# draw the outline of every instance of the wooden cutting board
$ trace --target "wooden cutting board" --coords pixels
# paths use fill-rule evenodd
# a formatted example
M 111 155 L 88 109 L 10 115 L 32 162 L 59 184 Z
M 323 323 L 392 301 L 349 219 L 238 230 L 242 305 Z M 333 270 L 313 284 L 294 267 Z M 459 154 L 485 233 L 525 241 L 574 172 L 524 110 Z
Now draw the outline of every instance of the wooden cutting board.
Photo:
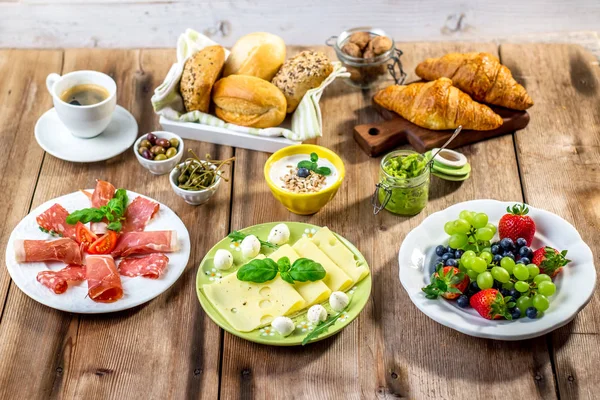
M 453 130 L 436 131 L 420 127 L 412 123 L 396 114 L 373 103 L 373 107 L 381 114 L 386 121 L 380 123 L 357 125 L 354 129 L 354 138 L 365 152 L 372 157 L 388 152 L 401 145 L 408 143 L 414 147 L 420 154 L 435 148 L 441 147 L 449 138 L 452 134 Z M 503 125 L 496 129 L 488 131 L 463 130 L 447 148 L 456 148 L 516 131 L 522 129 L 528 125 L 531 116 L 525 111 L 511 110 L 499 107 L 491 108 L 504 119 Z

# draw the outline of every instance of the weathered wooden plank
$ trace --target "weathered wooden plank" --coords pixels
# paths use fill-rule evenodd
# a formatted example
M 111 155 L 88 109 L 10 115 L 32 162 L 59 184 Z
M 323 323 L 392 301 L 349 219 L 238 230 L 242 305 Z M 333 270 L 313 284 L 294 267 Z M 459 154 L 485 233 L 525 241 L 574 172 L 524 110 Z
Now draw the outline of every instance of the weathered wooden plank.
M 39 51 L 1 50 L 0 58 L 0 140 L 3 145 L 4 155 L 0 160 L 0 201 L 3 211 L 3 217 L 0 223 L 0 248 L 5 249 L 9 236 L 16 225 L 29 211 L 44 153 L 33 137 L 34 126 L 38 117 L 52 105 L 52 101 L 46 90 L 45 79 L 49 73 L 60 71 L 62 66 L 62 51 Z M 0 398 L 18 397 L 25 389 L 22 382 L 28 381 L 34 394 L 49 376 L 32 370 L 30 375 L 25 371 L 15 368 L 15 362 L 31 365 L 43 366 L 43 360 L 27 357 L 22 357 L 18 342 L 11 339 L 25 331 L 33 335 L 53 326 L 38 325 L 33 318 L 23 325 L 20 320 L 34 315 L 25 310 L 14 310 L 4 303 L 7 301 L 11 279 L 3 263 L 0 274 Z M 36 346 L 46 346 L 55 339 L 51 335 L 47 337 L 39 336 Z M 11 293 L 20 291 L 13 286 Z
M 374 217 L 369 200 L 378 176 L 379 159 L 371 159 L 357 146 L 352 137 L 352 127 L 356 124 L 370 122 L 378 118 L 370 107 L 372 93 L 357 91 L 337 81 L 326 92 L 321 102 L 324 119 L 324 137 L 317 142 L 339 153 L 346 164 L 347 176 L 338 194 L 325 209 L 313 216 L 301 217 L 289 213 L 272 197 L 264 180 L 258 178 L 268 154 L 237 150 L 238 164 L 235 172 L 232 217 L 232 229 L 269 221 L 305 221 L 330 227 L 352 241 L 363 253 L 370 264 L 373 275 L 372 299 L 355 322 L 333 338 L 301 348 L 276 348 L 255 345 L 225 333 L 221 392 L 224 398 L 246 397 L 273 398 L 311 397 L 340 398 L 406 397 L 413 398 L 458 398 L 475 396 L 512 397 L 517 391 L 525 398 L 555 398 L 554 381 L 545 341 L 536 340 L 514 343 L 496 342 L 468 337 L 433 322 L 413 306 L 398 279 L 397 252 L 403 237 L 429 214 L 455 203 L 476 198 L 492 198 L 521 201 L 522 197 L 512 135 L 508 135 L 461 149 L 470 160 L 473 170 L 471 179 L 461 184 L 447 182 L 432 178 L 430 203 L 424 213 L 412 218 L 403 218 L 384 212 Z M 498 51 L 495 45 L 403 43 L 403 61 L 411 79 L 416 79 L 413 70 L 417 63 L 427 57 L 438 56 L 450 51 Z
M 518 158 L 522 176 L 525 199 L 529 204 L 549 210 L 563 217 L 577 228 L 582 237 L 595 253 L 595 265 L 599 265 L 598 249 L 600 245 L 600 235 L 598 229 L 600 217 L 600 69 L 594 57 L 578 46 L 566 45 L 517 45 L 501 45 L 502 61 L 512 68 L 516 66 L 517 75 L 524 83 L 536 103 L 531 111 L 532 121 L 528 127 L 516 135 Z M 592 377 L 589 372 L 600 369 L 600 359 L 591 356 L 598 345 L 600 326 L 597 316 L 600 311 L 600 299 L 596 293 L 588 305 L 572 323 L 550 335 L 556 361 L 558 385 L 562 398 L 595 398 L 600 388 L 600 382 Z

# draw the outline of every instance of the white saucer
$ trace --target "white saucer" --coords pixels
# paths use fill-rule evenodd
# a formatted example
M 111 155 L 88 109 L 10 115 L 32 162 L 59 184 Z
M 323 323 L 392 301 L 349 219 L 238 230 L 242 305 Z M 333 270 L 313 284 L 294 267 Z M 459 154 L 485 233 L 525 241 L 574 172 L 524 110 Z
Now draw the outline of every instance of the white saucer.
M 50 109 L 40 117 L 35 126 L 35 136 L 38 143 L 46 152 L 62 160 L 74 162 L 94 162 L 106 160 L 120 154 L 129 148 L 137 138 L 138 130 L 137 120 L 125 109 L 117 104 L 112 120 L 104 132 L 94 138 L 84 139 L 73 136 L 60 120 L 55 109 Z

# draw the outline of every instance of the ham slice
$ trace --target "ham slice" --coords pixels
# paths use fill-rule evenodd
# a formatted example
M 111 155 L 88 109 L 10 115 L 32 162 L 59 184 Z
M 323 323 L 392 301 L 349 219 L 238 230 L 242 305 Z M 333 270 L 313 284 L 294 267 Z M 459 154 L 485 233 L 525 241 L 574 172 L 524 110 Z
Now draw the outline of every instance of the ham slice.
M 52 231 L 61 235 L 75 240 L 76 236 L 76 229 L 75 225 L 70 225 L 66 223 L 66 219 L 69 213 L 66 209 L 59 204 L 55 204 L 44 212 L 36 217 L 36 220 L 39 226 L 45 230 Z
M 122 227 L 122 232 L 143 231 L 150 220 L 159 210 L 160 205 L 155 202 L 139 196 L 128 205 L 125 214 L 126 219 Z
M 38 282 L 47 287 L 57 294 L 63 294 L 68 288 L 69 284 L 72 284 L 80 282 L 86 279 L 85 267 L 77 265 L 68 265 L 68 266 L 58 271 L 47 270 L 39 272 L 36 278 Z
M 119 271 L 121 275 L 132 277 L 143 276 L 152 279 L 158 279 L 164 272 L 167 266 L 169 260 L 167 256 L 161 253 L 154 253 L 140 257 L 128 257 L 123 259 L 119 265 Z
M 115 257 L 125 257 L 134 254 L 140 254 L 161 253 L 178 251 L 177 231 L 146 231 L 144 232 L 126 232 L 120 235 L 116 247 L 111 254 Z
M 102 180 L 97 180 L 97 184 L 95 189 L 91 197 L 91 203 L 93 208 L 99 208 L 108 204 L 108 203 L 114 196 L 116 190 L 114 186 L 110 183 Z M 90 225 L 91 231 L 98 235 L 106 233 L 107 229 L 107 222 L 98 222 L 96 223 L 91 223 Z
M 14 249 L 17 262 L 31 262 L 54 261 L 61 261 L 67 264 L 83 265 L 83 261 L 82 252 L 80 247 L 74 240 L 67 238 L 46 241 L 44 240 L 14 240 Z
M 123 295 L 122 283 L 114 261 L 113 257 L 109 255 L 89 255 L 86 259 L 86 274 L 88 282 L 88 295 L 93 301 L 105 303 L 110 303 L 119 300 Z

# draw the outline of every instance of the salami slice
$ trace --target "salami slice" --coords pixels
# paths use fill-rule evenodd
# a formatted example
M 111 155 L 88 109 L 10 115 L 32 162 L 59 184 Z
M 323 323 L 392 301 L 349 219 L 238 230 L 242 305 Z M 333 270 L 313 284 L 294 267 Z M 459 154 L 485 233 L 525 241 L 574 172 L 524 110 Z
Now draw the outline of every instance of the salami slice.
M 66 238 L 47 241 L 43 240 L 14 240 L 14 249 L 17 262 L 31 262 L 54 261 L 61 261 L 67 264 L 71 264 L 82 265 L 83 261 L 82 252 L 80 247 L 74 240 Z
M 76 229 L 75 225 L 70 225 L 66 223 L 66 219 L 69 213 L 66 209 L 59 204 L 55 204 L 44 212 L 36 217 L 36 221 L 41 228 L 47 231 L 57 233 L 64 237 L 70 238 L 74 240 L 76 239 Z
M 134 254 L 140 254 L 161 253 L 178 251 L 177 231 L 145 231 L 143 232 L 128 232 L 121 234 L 116 247 L 111 254 L 115 257 L 125 257 Z
M 86 279 L 85 267 L 77 265 L 68 265 L 68 266 L 58 271 L 46 270 L 48 271 L 42 271 L 38 273 L 36 278 L 38 282 L 47 287 L 57 294 L 62 294 L 68 289 L 69 285 L 80 282 Z
M 91 198 L 92 207 L 99 208 L 106 205 L 114 196 L 116 190 L 114 186 L 110 183 L 102 180 L 97 180 L 97 184 Z M 96 223 L 91 223 L 90 225 L 91 231 L 98 235 L 106 233 L 107 228 L 107 222 L 98 222 Z
M 122 260 L 119 265 L 119 271 L 121 275 L 132 277 L 143 276 L 152 279 L 158 279 L 164 272 L 168 264 L 169 260 L 167 256 L 161 253 L 155 253 L 144 256 L 138 257 L 127 257 Z
M 105 303 L 110 303 L 119 300 L 123 295 L 122 283 L 114 261 L 113 257 L 109 255 L 91 255 L 86 258 L 86 274 L 88 282 L 88 295 L 93 301 Z
M 122 232 L 143 231 L 148 223 L 159 210 L 160 205 L 155 202 L 139 196 L 128 205 L 125 213 L 126 221 L 123 223 Z

